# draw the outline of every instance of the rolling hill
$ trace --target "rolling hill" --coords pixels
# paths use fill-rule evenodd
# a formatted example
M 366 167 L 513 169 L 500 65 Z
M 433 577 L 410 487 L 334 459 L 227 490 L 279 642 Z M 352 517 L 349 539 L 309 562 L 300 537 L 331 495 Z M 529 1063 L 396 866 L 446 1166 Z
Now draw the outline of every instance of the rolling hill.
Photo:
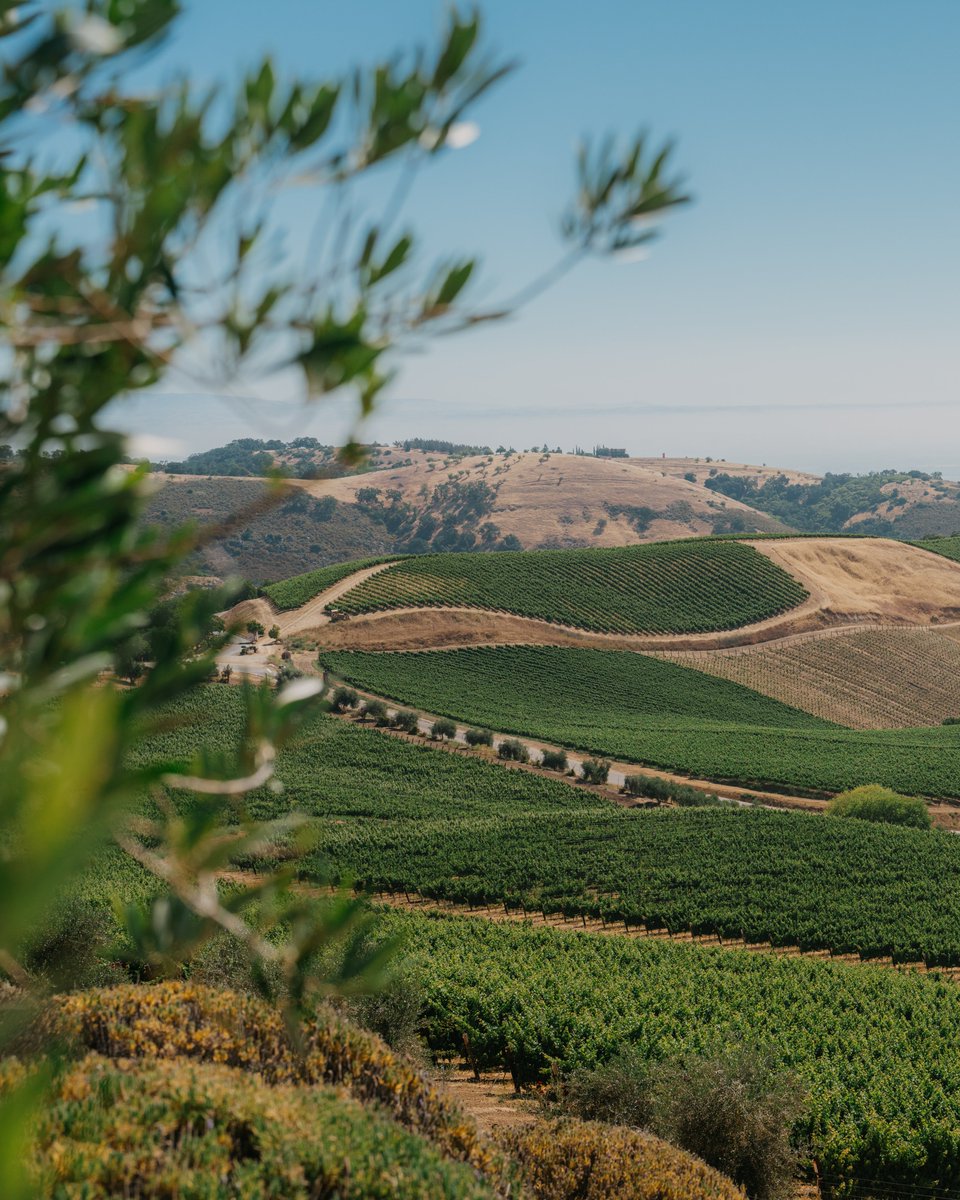
M 727 693 L 710 685 L 726 682 L 693 667 L 689 677 L 657 673 L 644 653 L 558 647 L 498 646 L 402 653 L 321 652 L 322 661 L 336 677 L 376 695 L 475 725 L 617 760 L 685 774 L 698 779 L 793 792 L 834 793 L 868 783 L 878 783 L 909 795 L 960 800 L 959 727 L 854 730 L 829 726 L 795 707 L 774 707 L 774 701 L 749 688 Z
M 960 563 L 915 546 L 888 540 L 843 537 L 736 540 L 699 539 L 611 549 L 417 556 L 302 577 L 267 591 L 278 599 L 306 599 L 299 607 L 278 611 L 265 599 L 245 603 L 234 615 L 278 623 L 281 633 L 321 647 L 321 660 L 336 675 L 372 693 L 425 711 L 583 751 L 712 780 L 791 791 L 833 792 L 870 781 L 928 797 L 960 797 L 960 780 L 953 765 L 956 729 L 923 728 L 959 715 L 957 629 L 960 618 Z M 720 681 L 740 689 L 723 693 Z
M 751 547 L 736 541 L 700 539 L 612 549 L 521 552 L 505 556 L 470 555 L 434 555 L 404 559 L 347 591 L 330 608 L 337 613 L 354 614 L 417 607 L 490 609 L 596 632 L 649 633 L 684 633 L 731 629 L 768 619 L 801 603 L 808 595 L 790 574 Z
M 426 539 L 434 549 L 473 547 L 447 547 L 441 538 L 418 536 L 420 521 L 434 513 L 441 523 L 460 497 L 472 491 L 479 499 L 477 516 L 495 525 L 501 538 L 514 538 L 522 548 L 561 548 L 622 545 L 716 532 L 783 532 L 784 525 L 738 501 L 713 494 L 699 484 L 629 460 L 534 452 L 452 458 L 421 451 L 406 452 L 407 465 L 379 470 L 375 475 L 347 476 L 332 480 L 298 481 L 298 485 L 316 496 L 331 495 L 339 501 L 389 509 L 410 505 L 411 549 L 423 549 L 418 543 Z M 377 499 L 369 495 L 371 489 L 381 492 Z
M 169 527 L 188 519 L 207 526 L 231 525 L 193 556 L 191 571 L 218 577 L 237 574 L 259 584 L 353 559 L 408 552 L 620 546 L 721 532 L 782 532 L 787 528 L 778 520 L 693 482 L 629 462 L 559 454 L 495 454 L 464 457 L 414 449 L 407 451 L 384 448 L 358 474 L 331 476 L 334 466 L 317 465 L 324 478 L 290 480 L 287 498 L 267 508 L 265 482 L 255 476 L 157 472 L 157 488 L 145 519 Z M 215 456 L 197 456 L 212 467 L 231 461 Z M 243 460 L 243 470 L 257 470 L 257 453 Z M 290 470 L 297 464 L 280 460 L 277 464 Z
M 211 541 L 195 551 L 186 564 L 191 573 L 216 579 L 237 575 L 259 584 L 360 557 L 390 553 L 393 541 L 385 528 L 357 506 L 313 499 L 310 495 L 294 490 L 280 504 L 271 504 L 265 481 L 254 478 L 156 475 L 157 488 L 145 515 L 146 522 L 170 529 L 191 521 L 204 529 L 218 531 Z
M 384 554 L 621 546 L 722 533 L 852 533 L 912 540 L 946 537 L 960 530 L 960 486 L 918 471 L 823 476 L 776 467 L 691 458 L 615 458 L 547 451 L 492 451 L 438 442 L 370 446 L 365 462 L 351 469 L 338 462 L 334 448 L 305 437 L 290 443 L 242 440 L 174 464 L 156 475 L 159 487 L 146 519 L 168 526 L 188 517 L 204 524 L 232 523 L 194 556 L 189 568 L 198 575 L 239 575 L 259 584 L 348 560 Z M 289 494 L 281 504 L 259 510 L 266 488 L 258 474 L 271 467 L 289 475 Z
M 327 648 L 401 650 L 489 644 L 535 644 L 642 650 L 706 650 L 763 643 L 805 632 L 863 625 L 932 626 L 960 620 L 960 562 L 915 546 L 883 538 L 696 539 L 634 547 L 502 555 L 429 555 L 354 567 L 354 573 L 307 574 L 266 589 L 266 598 L 248 602 L 240 615 L 278 624 L 282 632 L 308 635 Z
M 858 475 L 848 473 L 816 475 L 764 465 L 758 466 L 711 459 L 672 458 L 663 460 L 641 459 L 632 461 L 699 484 L 719 495 L 740 500 L 804 532 L 823 533 L 853 532 L 913 540 L 951 535 L 960 531 L 960 484 L 943 480 L 938 472 L 884 470 Z

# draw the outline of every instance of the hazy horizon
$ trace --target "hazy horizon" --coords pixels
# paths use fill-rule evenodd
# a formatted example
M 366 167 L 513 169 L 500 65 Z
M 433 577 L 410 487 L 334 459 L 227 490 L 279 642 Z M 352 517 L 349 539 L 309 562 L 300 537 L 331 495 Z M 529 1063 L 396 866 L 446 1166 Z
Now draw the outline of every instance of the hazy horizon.
M 434 403 L 399 399 L 390 403 L 362 429 L 363 441 L 389 443 L 415 438 L 436 438 L 460 443 L 524 448 L 545 443 L 567 450 L 599 444 L 625 447 L 631 457 L 704 457 L 823 474 L 830 472 L 864 473 L 888 469 L 939 471 L 947 480 L 960 480 L 960 442 L 933 437 L 921 430 L 911 443 L 900 442 L 886 455 L 822 438 L 823 423 L 846 426 L 851 436 L 864 419 L 864 406 L 826 404 L 766 414 L 767 422 L 791 419 L 796 427 L 792 446 L 777 453 L 767 447 L 783 436 L 782 429 L 767 443 L 761 426 L 749 431 L 724 419 L 730 410 L 707 405 L 630 411 L 630 417 L 645 416 L 648 428 L 631 433 L 613 417 L 602 421 L 603 408 L 594 407 L 591 419 L 532 413 L 528 416 L 492 412 L 471 418 Z M 207 395 L 184 397 L 136 397 L 116 409 L 114 424 L 132 433 L 132 451 L 157 462 L 182 458 L 245 437 L 287 440 L 311 435 L 326 444 L 341 444 L 350 426 L 342 405 L 306 405 L 298 401 L 277 400 L 253 410 L 251 401 Z M 934 406 L 915 406 L 914 415 L 925 408 L 932 423 L 942 412 Z M 884 410 L 870 406 L 873 420 Z M 820 418 L 810 429 L 813 412 Z
M 696 202 L 670 217 L 644 263 L 587 263 L 511 320 L 426 346 L 426 353 L 394 358 L 399 373 L 363 435 L 369 440 L 428 435 L 465 442 L 624 444 L 634 453 L 726 457 L 819 471 L 914 467 L 960 478 L 957 329 L 960 324 L 960 235 L 955 212 L 960 163 L 955 152 L 959 87 L 953 58 L 960 36 L 960 6 L 943 0 L 839 6 L 820 0 L 801 6 L 773 6 L 738 0 L 719 6 L 700 0 L 667 5 L 609 0 L 539 6 L 491 0 L 483 6 L 486 44 L 522 66 L 477 106 L 478 140 L 444 156 L 415 182 L 401 220 L 425 234 L 425 254 L 477 252 L 483 260 L 479 292 L 485 300 L 508 295 L 556 259 L 556 224 L 571 192 L 573 145 L 584 132 L 632 134 L 639 126 L 676 141 L 675 166 L 686 174 Z M 159 78 L 183 66 L 201 83 L 231 79 L 239 65 L 271 51 L 278 70 L 323 76 L 435 38 L 446 6 L 439 0 L 368 0 L 351 6 L 293 0 L 273 6 L 265 24 L 252 0 L 187 0 L 183 20 L 149 72 Z M 241 380 L 230 403 L 198 394 L 196 384 L 174 373 L 150 400 L 115 409 L 122 426 L 168 440 L 174 456 L 242 437 L 314 435 L 335 443 L 346 434 L 342 403 L 299 411 L 295 386 L 285 379 Z M 277 219 L 287 256 L 302 254 L 316 217 L 316 196 L 304 187 L 284 194 Z

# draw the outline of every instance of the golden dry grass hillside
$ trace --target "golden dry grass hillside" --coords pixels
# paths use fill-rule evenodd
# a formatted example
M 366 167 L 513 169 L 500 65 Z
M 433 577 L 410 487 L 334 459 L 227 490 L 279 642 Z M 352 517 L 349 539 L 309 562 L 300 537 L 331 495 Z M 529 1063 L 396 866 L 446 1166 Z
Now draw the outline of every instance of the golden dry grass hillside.
M 941 724 L 945 719 L 960 717 L 960 645 L 956 636 L 960 627 L 940 630 L 927 627 L 891 627 L 870 629 L 850 629 L 797 636 L 777 642 L 729 650 L 660 652 L 660 656 L 703 672 L 725 678 L 824 719 L 855 729 L 905 728 Z
M 841 472 L 825 477 L 776 465 L 728 462 L 720 458 L 636 458 L 628 460 L 644 467 L 703 485 L 712 491 L 713 480 L 724 481 L 713 494 L 734 497 L 762 511 L 772 513 L 798 529 L 810 532 L 834 533 L 845 530 L 874 534 L 888 534 L 908 540 L 918 540 L 930 536 L 950 536 L 960 529 L 960 485 L 927 472 L 887 470 L 858 475 Z M 783 492 L 784 481 L 792 490 L 788 499 Z M 771 495 L 765 485 L 775 480 Z
M 821 624 L 871 620 L 911 624 L 929 624 L 960 619 L 960 564 L 912 545 L 884 538 L 851 538 L 811 537 L 755 541 L 751 544 L 801 582 L 813 598 L 819 601 Z
M 915 478 L 886 483 L 881 487 L 882 499 L 871 511 L 855 514 L 847 520 L 844 527 L 852 529 L 871 518 L 882 518 L 895 523 L 902 520 L 918 509 L 935 508 L 945 513 L 955 513 L 958 491 L 956 483 L 946 483 L 933 479 Z M 951 523 L 955 526 L 960 524 L 960 518 Z
M 754 465 L 710 458 L 678 457 L 655 458 L 651 457 L 635 457 L 627 461 L 652 471 L 665 473 L 669 476 L 683 479 L 692 474 L 698 484 L 702 484 L 710 477 L 720 473 L 736 477 L 752 478 L 762 481 L 779 475 L 784 476 L 792 483 L 803 484 L 816 484 L 821 479 L 819 475 L 774 465 Z
M 314 497 L 331 496 L 340 502 L 355 503 L 360 491 L 371 488 L 399 492 L 406 502 L 425 509 L 437 487 L 445 483 L 484 483 L 497 493 L 486 519 L 495 524 L 503 536 L 514 535 L 524 548 L 579 546 L 614 546 L 700 535 L 732 527 L 740 531 L 781 531 L 781 523 L 737 501 L 714 494 L 700 484 L 633 460 L 619 460 L 560 454 L 527 453 L 456 458 L 412 450 L 402 456 L 410 465 L 338 478 L 295 482 Z

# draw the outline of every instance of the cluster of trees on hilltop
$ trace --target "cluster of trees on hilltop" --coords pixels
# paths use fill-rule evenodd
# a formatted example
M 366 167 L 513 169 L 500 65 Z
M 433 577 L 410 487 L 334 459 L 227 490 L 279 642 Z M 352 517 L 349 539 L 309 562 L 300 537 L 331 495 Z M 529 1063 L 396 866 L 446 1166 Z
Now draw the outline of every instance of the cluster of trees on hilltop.
M 412 450 L 441 453 L 446 455 L 465 456 L 490 455 L 494 452 L 489 446 L 465 444 L 436 439 L 417 438 L 394 442 L 394 446 L 408 452 Z
M 264 476 L 274 468 L 274 451 L 282 450 L 285 443 L 275 440 L 266 441 L 250 438 L 236 439 L 224 446 L 192 454 L 186 460 L 166 462 L 165 469 L 168 473 L 175 474 L 246 476 Z
M 624 448 L 616 448 L 603 445 L 595 445 L 592 450 L 588 450 L 578 445 L 577 444 L 571 452 L 574 456 L 581 457 L 612 458 L 625 458 L 629 457 L 628 451 Z
M 891 503 L 895 507 L 906 507 L 907 499 L 895 490 L 884 492 L 884 486 L 914 479 L 929 481 L 946 492 L 939 473 L 931 475 L 918 471 L 902 472 L 891 469 L 863 474 L 829 473 L 815 483 L 791 483 L 787 476 L 778 473 L 762 482 L 755 477 L 730 475 L 718 472 L 704 481 L 707 488 L 766 512 L 803 532 L 838 533 L 850 518 L 859 513 L 868 512 L 882 504 Z M 878 517 L 857 525 L 859 532 L 889 532 L 892 522 Z
M 221 446 L 193 454 L 184 460 L 167 462 L 163 468 L 171 474 L 218 475 L 240 477 L 252 477 L 263 476 L 276 468 L 279 456 L 295 459 L 295 468 L 288 473 L 302 475 L 306 468 L 315 469 L 318 463 L 333 459 L 336 454 L 336 447 L 322 444 L 313 437 L 301 437 L 288 443 L 278 439 L 239 438 Z
M 240 438 L 225 445 L 196 453 L 181 461 L 169 461 L 161 465 L 168 474 L 209 475 L 232 477 L 261 477 L 273 471 L 296 478 L 314 478 L 321 469 L 324 475 L 358 474 L 381 468 L 410 465 L 412 460 L 393 459 L 393 449 L 374 443 L 359 447 L 359 457 L 348 462 L 342 460 L 340 450 L 313 437 L 303 436 L 288 442 L 277 439 Z

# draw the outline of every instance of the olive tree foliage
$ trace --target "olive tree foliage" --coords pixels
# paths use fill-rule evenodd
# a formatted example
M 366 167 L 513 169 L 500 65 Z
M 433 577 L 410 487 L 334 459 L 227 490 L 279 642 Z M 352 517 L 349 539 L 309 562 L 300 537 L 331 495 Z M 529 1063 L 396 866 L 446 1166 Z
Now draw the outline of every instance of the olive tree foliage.
M 505 314 L 513 302 L 476 309 L 468 301 L 476 260 L 464 256 L 426 264 L 413 229 L 398 228 L 413 173 L 449 152 L 475 103 L 512 69 L 483 50 L 478 16 L 451 14 L 434 45 L 329 79 L 284 79 L 267 59 L 240 75 L 235 87 L 199 90 L 186 77 L 140 90 L 136 71 L 178 18 L 179 0 L 92 0 L 66 6 L 0 1 L 0 440 L 17 448 L 0 466 L 0 840 L 0 955 L 4 971 L 28 994 L 32 983 L 15 950 L 52 901 L 109 838 L 161 881 L 164 893 L 151 907 L 124 909 L 128 936 L 149 970 L 171 970 L 206 939 L 224 931 L 235 936 L 296 1009 L 316 987 L 342 990 L 371 976 L 368 954 L 345 954 L 338 978 L 316 978 L 316 949 L 337 935 L 361 943 L 362 910 L 349 900 L 318 908 L 291 889 L 292 867 L 226 897 L 217 880 L 233 859 L 290 832 L 290 820 L 255 822 L 244 813 L 243 796 L 271 780 L 277 749 L 318 701 L 315 680 L 294 680 L 279 690 L 245 688 L 246 727 L 232 757 L 143 764 L 135 752 L 145 738 L 170 725 L 169 705 L 212 676 L 218 641 L 211 618 L 230 598 L 198 590 L 181 605 L 162 650 L 128 689 L 110 682 L 130 659 L 129 647 L 201 534 L 190 526 L 169 534 L 143 525 L 150 484 L 145 469 L 127 465 L 125 438 L 111 427 L 110 403 L 174 377 L 222 392 L 280 372 L 296 375 L 311 402 L 343 388 L 353 393 L 358 427 L 391 376 L 391 351 L 434 334 L 463 330 Z M 668 149 L 652 151 L 640 137 L 619 154 L 611 142 L 581 154 L 575 197 L 562 221 L 563 267 L 586 255 L 627 252 L 654 235 L 647 222 L 687 200 L 667 173 Z M 317 234 L 292 256 L 278 251 L 275 200 L 291 185 L 316 189 Z M 371 217 L 356 190 L 365 176 L 396 175 L 383 212 Z M 146 820 L 135 801 L 152 791 L 161 816 Z M 17 1194 L 13 1175 L 2 1192 Z

